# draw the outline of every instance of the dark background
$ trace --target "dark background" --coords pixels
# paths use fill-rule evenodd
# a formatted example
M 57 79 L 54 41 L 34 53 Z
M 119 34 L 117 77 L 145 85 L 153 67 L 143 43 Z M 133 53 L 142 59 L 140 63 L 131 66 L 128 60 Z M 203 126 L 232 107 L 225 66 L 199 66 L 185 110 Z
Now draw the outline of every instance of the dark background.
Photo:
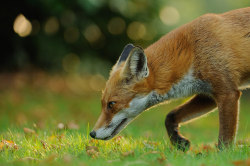
M 10 72 L 24 70 L 40 70 L 48 72 L 77 72 L 98 73 L 106 76 L 111 66 L 117 59 L 125 44 L 132 43 L 145 47 L 152 43 L 171 30 L 185 23 L 190 21 L 203 14 L 211 12 L 216 13 L 220 13 L 250 5 L 250 1 L 244 0 L 208 0 L 189 0 L 191 1 L 181 0 L 177 1 L 171 0 L 73 0 L 21 0 L 11 1 L 3 1 L 0 7 L 1 26 L 0 28 L 1 50 L 0 71 L 6 71 Z M 32 25 L 32 31 L 27 35 L 22 37 L 14 31 L 14 24 L 20 14 Z M 162 21 L 161 14 L 166 23 Z

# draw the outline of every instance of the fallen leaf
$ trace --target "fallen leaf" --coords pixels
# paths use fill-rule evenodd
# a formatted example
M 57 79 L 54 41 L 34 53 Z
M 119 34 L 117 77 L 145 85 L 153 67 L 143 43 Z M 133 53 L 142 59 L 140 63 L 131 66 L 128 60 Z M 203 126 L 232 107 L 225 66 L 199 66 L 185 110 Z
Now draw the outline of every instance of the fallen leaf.
M 98 147 L 94 146 L 86 146 L 86 151 L 87 155 L 93 158 L 97 158 L 99 155 L 99 151 Z
M 40 141 L 43 146 L 44 149 L 47 149 L 48 145 L 45 141 L 42 140 Z
M 39 161 L 39 159 L 31 157 L 23 157 L 25 158 L 20 158 L 19 161 Z
M 209 145 L 203 145 L 202 148 L 202 150 L 208 152 L 213 150 L 213 148 Z
M 36 130 L 34 130 L 27 128 L 23 128 L 23 130 L 25 134 L 26 135 L 30 136 L 33 135 L 37 135 L 35 131 Z
M 98 142 L 98 140 L 96 139 L 91 139 L 90 138 L 89 143 L 93 143 L 97 144 Z
M 1 144 L 0 142 L 0 150 L 2 150 L 6 148 L 7 149 L 13 150 L 12 149 L 18 150 L 19 149 L 17 145 L 12 141 L 5 140 L 2 140 Z
M 250 166 L 250 158 L 246 160 L 238 160 L 231 162 L 236 166 Z
M 120 155 L 123 157 L 134 156 L 134 151 L 130 150 L 132 151 L 124 152 Z
M 67 127 L 70 129 L 78 130 L 79 129 L 79 125 L 73 122 L 69 122 L 71 123 L 68 123 Z
M 62 138 L 63 139 L 65 135 L 62 133 L 62 134 L 57 136 L 58 140 L 61 142 L 62 142 Z
M 156 146 L 160 144 L 157 142 L 151 141 L 147 141 L 145 142 L 151 145 Z
M 58 146 L 54 144 L 51 144 L 51 147 L 54 149 L 58 149 Z
M 236 166 L 240 166 L 245 164 L 245 161 L 243 160 L 239 160 L 231 162 Z
M 99 152 L 94 150 L 95 149 L 90 149 L 92 150 L 87 150 L 86 152 L 89 156 L 93 158 L 97 158 L 99 156 Z
M 36 132 L 32 129 L 27 128 L 23 128 L 24 133 L 27 134 L 36 134 Z
M 150 154 L 158 154 L 162 152 L 154 151 L 150 151 L 145 153 L 141 156 L 144 156 Z
M 94 146 L 86 146 L 86 151 L 89 150 L 94 150 L 98 152 L 99 152 L 99 151 L 98 147 Z
M 123 138 L 123 136 L 118 136 L 112 139 L 112 140 L 116 142 L 120 142 Z
M 3 150 L 4 146 L 4 143 L 2 142 L 0 142 L 0 151 Z

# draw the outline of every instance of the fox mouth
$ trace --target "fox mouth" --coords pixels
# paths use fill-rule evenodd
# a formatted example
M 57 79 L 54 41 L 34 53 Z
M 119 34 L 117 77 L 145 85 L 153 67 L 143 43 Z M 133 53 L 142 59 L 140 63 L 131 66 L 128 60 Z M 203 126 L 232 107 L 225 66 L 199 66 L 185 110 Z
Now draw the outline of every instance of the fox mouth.
M 110 136 L 104 138 L 103 140 L 107 140 L 111 138 L 117 134 L 118 132 L 116 131 L 120 131 L 119 130 L 123 125 L 124 124 L 125 124 L 128 119 L 129 118 L 124 118 L 115 128 L 111 134 Z

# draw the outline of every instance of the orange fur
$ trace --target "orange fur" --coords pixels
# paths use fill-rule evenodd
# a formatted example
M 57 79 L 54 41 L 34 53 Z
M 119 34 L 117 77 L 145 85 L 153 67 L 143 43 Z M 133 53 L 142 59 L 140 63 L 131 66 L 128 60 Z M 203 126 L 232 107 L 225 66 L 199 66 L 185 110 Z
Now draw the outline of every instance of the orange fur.
M 189 146 L 189 141 L 178 133 L 178 124 L 190 120 L 208 112 L 217 106 L 219 110 L 220 122 L 219 145 L 223 144 L 228 145 L 233 142 L 237 128 L 238 110 L 238 101 L 240 97 L 239 87 L 250 80 L 250 8 L 244 8 L 221 14 L 207 14 L 200 17 L 191 22 L 180 27 L 167 34 L 144 50 L 147 60 L 147 64 L 149 72 L 149 76 L 141 80 L 132 79 L 128 84 L 124 75 L 125 61 L 114 66 L 106 85 L 102 99 L 102 120 L 98 121 L 96 125 L 95 130 L 104 124 L 108 125 L 113 116 L 118 112 L 128 107 L 131 100 L 137 95 L 147 94 L 155 90 L 159 94 L 165 94 L 170 90 L 172 86 L 180 81 L 191 67 L 193 70 L 193 76 L 197 79 L 208 82 L 212 87 L 212 91 L 210 95 L 206 96 L 198 94 L 192 99 L 183 105 L 170 112 L 166 119 L 166 126 L 172 143 L 177 144 L 179 148 L 183 149 Z M 109 101 L 117 101 L 111 111 L 107 111 L 107 105 Z M 104 114 L 107 117 L 103 118 Z

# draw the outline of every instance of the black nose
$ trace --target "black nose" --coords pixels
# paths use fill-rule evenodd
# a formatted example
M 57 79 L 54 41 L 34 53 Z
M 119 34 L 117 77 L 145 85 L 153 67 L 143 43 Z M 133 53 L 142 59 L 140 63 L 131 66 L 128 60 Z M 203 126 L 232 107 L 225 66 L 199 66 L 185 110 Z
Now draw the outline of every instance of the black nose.
M 93 138 L 97 137 L 96 136 L 96 132 L 94 130 L 90 132 L 90 136 Z

